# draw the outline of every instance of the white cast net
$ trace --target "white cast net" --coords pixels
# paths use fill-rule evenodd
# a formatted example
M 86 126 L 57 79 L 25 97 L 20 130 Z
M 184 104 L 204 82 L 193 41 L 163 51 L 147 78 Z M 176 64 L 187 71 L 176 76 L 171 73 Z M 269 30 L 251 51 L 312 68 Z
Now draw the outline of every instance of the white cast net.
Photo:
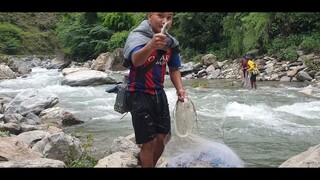
M 195 107 L 193 103 L 190 98 L 185 98 L 184 102 L 178 101 L 176 103 L 175 109 L 173 114 L 175 131 L 176 135 L 181 138 L 186 137 L 195 129 L 196 125 L 197 116 Z
M 215 142 L 202 137 L 198 135 L 197 117 L 196 110 L 195 106 L 190 98 L 186 98 L 184 102 L 178 101 L 177 100 L 175 108 L 173 112 L 173 119 L 174 129 L 171 140 L 167 144 L 165 150 L 162 157 L 162 161 L 158 162 L 158 167 L 244 167 L 244 163 L 234 151 L 222 142 Z

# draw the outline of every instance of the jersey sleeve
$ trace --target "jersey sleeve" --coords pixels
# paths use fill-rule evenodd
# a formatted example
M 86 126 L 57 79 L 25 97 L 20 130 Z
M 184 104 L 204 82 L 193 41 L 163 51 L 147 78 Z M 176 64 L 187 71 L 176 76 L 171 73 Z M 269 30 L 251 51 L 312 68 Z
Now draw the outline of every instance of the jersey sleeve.
M 180 68 L 181 66 L 181 61 L 180 54 L 172 54 L 170 61 L 169 60 L 168 64 L 169 67 L 173 67 Z
M 132 61 L 132 55 L 135 53 L 139 50 L 143 48 L 144 46 L 145 45 L 141 45 L 136 47 L 130 52 L 130 57 L 129 55 L 130 59 L 128 60 Z

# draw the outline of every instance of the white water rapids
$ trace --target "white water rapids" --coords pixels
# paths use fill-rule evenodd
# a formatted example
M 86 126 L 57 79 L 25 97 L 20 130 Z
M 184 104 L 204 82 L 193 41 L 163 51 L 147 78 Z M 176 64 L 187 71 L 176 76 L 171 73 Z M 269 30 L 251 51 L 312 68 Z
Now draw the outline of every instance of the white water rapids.
M 258 90 L 242 89 L 240 80 L 198 80 L 208 82 L 208 88 L 193 88 L 192 83 L 197 80 L 187 80 L 184 85 L 196 108 L 198 117 L 197 124 L 198 135 L 213 142 L 221 142 L 233 149 L 244 162 L 246 167 L 277 167 L 286 160 L 306 150 L 310 147 L 319 144 L 320 140 L 320 95 L 310 96 L 298 92 L 306 88 L 304 83 L 258 82 Z M 77 132 L 83 135 L 92 134 L 94 138 L 95 155 L 104 157 L 113 139 L 119 136 L 126 136 L 133 133 L 130 114 L 121 119 L 121 115 L 113 110 L 115 94 L 106 93 L 105 89 L 114 85 L 105 85 L 93 87 L 77 87 L 61 86 L 62 74 L 56 70 L 48 70 L 35 67 L 28 77 L 0 81 L 0 93 L 4 93 L 14 96 L 25 89 L 36 89 L 41 93 L 55 93 L 59 98 L 59 102 L 56 106 L 62 107 L 73 113 L 79 119 L 86 123 L 66 128 L 67 132 Z M 170 110 L 173 111 L 177 97 L 169 79 L 166 79 L 166 90 L 169 102 Z

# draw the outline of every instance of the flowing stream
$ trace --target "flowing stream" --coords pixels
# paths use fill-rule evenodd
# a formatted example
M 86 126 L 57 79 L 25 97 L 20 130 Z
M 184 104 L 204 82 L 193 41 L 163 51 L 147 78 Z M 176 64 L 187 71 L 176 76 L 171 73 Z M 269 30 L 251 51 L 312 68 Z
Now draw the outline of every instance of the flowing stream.
M 306 95 L 298 92 L 308 86 L 304 83 L 290 82 L 257 82 L 258 86 L 257 90 L 242 88 L 240 80 L 186 80 L 184 85 L 197 110 L 197 131 L 200 136 L 209 140 L 223 143 L 234 150 L 245 163 L 246 167 L 277 167 L 286 160 L 306 150 L 310 147 L 319 144 L 320 140 L 320 93 L 313 96 Z M 92 133 L 94 138 L 93 145 L 94 154 L 101 158 L 108 154 L 108 148 L 113 139 L 119 136 L 126 136 L 133 133 L 130 113 L 121 120 L 122 115 L 113 110 L 113 106 L 116 95 L 107 93 L 104 90 L 114 85 L 104 85 L 92 87 L 72 87 L 59 85 L 63 78 L 62 74 L 56 70 L 48 70 L 41 68 L 33 68 L 32 72 L 28 77 L 0 81 L 0 93 L 4 93 L 14 96 L 20 92 L 29 89 L 36 89 L 41 93 L 55 93 L 59 98 L 59 102 L 56 106 L 63 107 L 85 123 L 64 129 L 67 133 L 76 132 L 84 136 Z M 166 79 L 166 90 L 169 101 L 170 110 L 173 112 L 177 97 L 169 79 Z M 208 84 L 208 88 L 193 88 L 192 84 L 196 81 L 202 81 Z

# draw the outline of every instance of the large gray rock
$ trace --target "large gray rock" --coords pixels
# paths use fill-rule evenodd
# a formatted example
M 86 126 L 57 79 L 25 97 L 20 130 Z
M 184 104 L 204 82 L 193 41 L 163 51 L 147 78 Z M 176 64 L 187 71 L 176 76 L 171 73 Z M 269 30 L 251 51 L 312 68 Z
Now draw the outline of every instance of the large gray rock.
M 14 161 L 0 162 L 0 167 L 11 168 L 66 168 L 66 164 L 63 162 L 58 160 L 43 158 L 38 158 L 38 159 Z
M 96 167 L 94 168 L 109 167 L 118 167 L 116 168 L 122 167 L 126 167 L 130 168 L 137 167 L 138 161 L 131 153 L 121 152 L 116 152 L 112 154 L 99 160 L 97 165 L 93 167 Z
M 36 131 L 31 131 L 22 133 L 17 136 L 17 138 L 21 141 L 26 143 L 31 148 L 34 144 L 42 139 L 46 136 L 50 134 L 49 133 L 45 131 L 41 130 L 34 130 Z
M 319 168 L 320 166 L 320 144 L 309 148 L 308 150 L 289 159 L 280 165 L 279 167 L 308 167 Z
M 37 90 L 31 89 L 33 90 L 28 90 L 20 92 L 7 106 L 5 109 L 5 113 L 9 114 L 18 113 L 24 116 L 31 112 L 37 115 L 42 111 L 45 109 L 55 106 L 59 101 L 58 97 L 54 94 L 40 94 Z
M 37 142 L 32 148 L 34 150 L 41 153 L 47 158 L 55 159 L 59 160 L 64 161 L 67 159 L 70 154 L 72 154 L 74 158 L 79 158 L 83 152 L 83 148 L 79 139 L 61 132 L 59 133 L 52 134 L 43 138 L 42 140 Z
M 77 71 L 66 75 L 62 81 L 61 80 L 61 85 L 76 86 L 95 86 L 105 84 L 114 84 L 117 82 L 115 78 L 110 77 L 107 73 L 95 70 L 83 70 L 81 71 Z
M 4 65 L 0 65 L 0 80 L 5 79 L 12 79 L 16 78 L 16 75 L 15 74 L 8 66 Z
M 29 148 L 27 144 L 18 140 L 17 138 L 13 137 L 1 137 L 0 135 L 0 161 L 9 161 L 33 159 L 42 158 L 43 156 L 39 153 Z
M 117 152 L 124 152 L 131 153 L 135 156 L 137 156 L 140 151 L 140 148 L 132 141 L 131 140 L 121 136 L 113 140 L 112 144 L 109 151 L 110 154 Z

